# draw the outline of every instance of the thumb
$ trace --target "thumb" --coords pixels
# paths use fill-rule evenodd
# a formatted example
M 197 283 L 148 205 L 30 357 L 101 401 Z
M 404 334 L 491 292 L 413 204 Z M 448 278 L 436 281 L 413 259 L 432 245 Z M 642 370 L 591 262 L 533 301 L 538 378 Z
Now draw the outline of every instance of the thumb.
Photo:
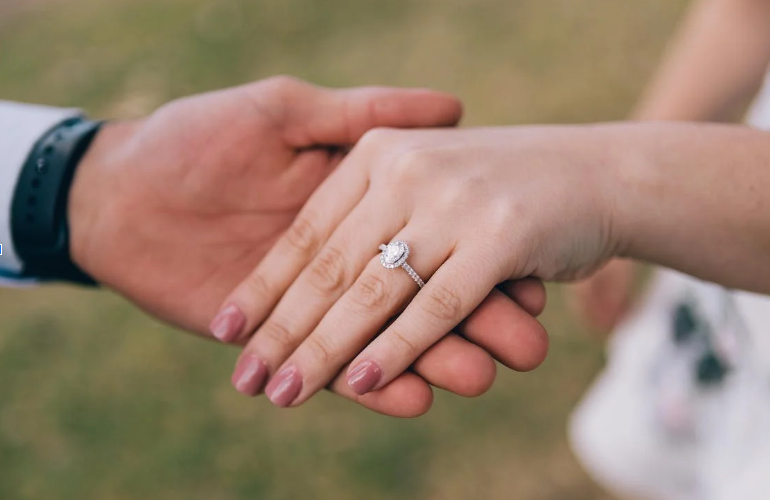
M 283 115 L 287 140 L 293 147 L 300 148 L 316 146 L 349 146 L 355 144 L 368 130 L 379 127 L 407 128 L 455 126 L 462 116 L 462 105 L 459 99 L 449 94 L 425 89 L 404 89 L 380 87 L 363 87 L 337 90 L 318 87 L 294 80 L 293 88 L 283 94 Z

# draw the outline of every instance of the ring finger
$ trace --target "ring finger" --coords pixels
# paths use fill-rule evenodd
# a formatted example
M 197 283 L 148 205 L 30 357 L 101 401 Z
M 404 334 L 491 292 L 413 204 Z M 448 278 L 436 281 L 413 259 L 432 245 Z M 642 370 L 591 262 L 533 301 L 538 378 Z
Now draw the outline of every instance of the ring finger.
M 266 368 L 266 373 L 276 373 L 277 369 L 311 333 L 331 307 L 347 290 L 366 265 L 373 244 L 402 227 L 403 219 L 389 214 L 372 216 L 373 208 L 381 205 L 366 197 L 333 234 L 326 244 L 290 286 L 263 324 L 256 331 L 246 346 L 244 354 L 256 357 Z M 252 395 L 255 387 L 259 390 L 264 383 L 264 374 L 260 373 L 262 379 L 245 385 L 244 393 Z M 248 317 L 252 312 L 247 308 L 245 312 Z
M 419 289 L 412 277 L 402 269 L 385 270 L 379 257 L 374 257 L 350 289 L 333 305 L 313 331 L 282 366 L 266 386 L 266 393 L 277 406 L 287 406 L 300 404 L 327 384 L 344 364 L 348 362 L 369 343 L 389 320 L 403 308 Z M 408 258 L 409 263 L 424 280 L 442 265 L 451 252 L 453 247 L 449 238 L 436 233 L 434 228 L 431 238 L 422 238 L 423 243 Z M 419 233 L 409 227 L 427 227 L 423 225 L 411 225 L 397 235 L 396 240 L 416 241 Z

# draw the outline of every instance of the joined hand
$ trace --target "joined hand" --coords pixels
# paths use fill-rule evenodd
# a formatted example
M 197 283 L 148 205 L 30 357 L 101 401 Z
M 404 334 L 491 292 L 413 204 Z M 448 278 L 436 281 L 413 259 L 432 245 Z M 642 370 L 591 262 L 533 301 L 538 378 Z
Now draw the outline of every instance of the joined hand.
M 303 205 L 358 140 L 374 127 L 425 127 L 452 126 L 460 119 L 461 105 L 454 97 L 432 91 L 377 88 L 329 90 L 283 76 L 246 85 L 174 101 L 143 120 L 106 124 L 79 166 L 70 196 L 69 213 L 72 259 L 99 282 L 109 286 L 157 317 L 191 331 L 204 333 L 227 293 L 257 265 L 291 225 Z M 415 364 L 417 375 L 407 372 L 382 391 L 359 397 L 341 379 L 330 388 L 377 411 L 400 416 L 417 415 L 427 410 L 433 398 L 426 381 L 460 394 L 475 395 L 485 391 L 494 380 L 494 362 L 487 352 L 456 335 L 439 343 Z M 529 334 L 546 347 L 545 333 L 532 315 L 539 314 L 544 304 L 544 290 L 538 281 L 510 283 L 505 288 L 522 306 L 497 293 L 465 327 L 489 352 L 510 349 L 510 335 Z M 271 294 L 254 294 L 253 303 L 270 307 L 276 298 Z M 239 336 L 228 341 L 247 343 L 250 332 L 244 326 Z

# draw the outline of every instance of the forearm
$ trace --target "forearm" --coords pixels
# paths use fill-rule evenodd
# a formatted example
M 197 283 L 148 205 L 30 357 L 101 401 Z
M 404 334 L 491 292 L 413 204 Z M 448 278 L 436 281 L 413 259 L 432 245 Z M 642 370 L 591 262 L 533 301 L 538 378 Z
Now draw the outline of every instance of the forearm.
M 663 265 L 730 287 L 770 293 L 770 166 L 770 134 L 745 127 L 722 125 L 646 123 L 648 124 L 608 125 L 601 134 L 609 152 L 609 181 L 605 188 L 610 195 L 613 231 L 620 255 Z
M 634 118 L 644 120 L 724 120 L 739 107 L 748 101 L 760 85 L 770 57 L 770 0 L 697 0 L 692 6 L 644 98 L 633 114 Z

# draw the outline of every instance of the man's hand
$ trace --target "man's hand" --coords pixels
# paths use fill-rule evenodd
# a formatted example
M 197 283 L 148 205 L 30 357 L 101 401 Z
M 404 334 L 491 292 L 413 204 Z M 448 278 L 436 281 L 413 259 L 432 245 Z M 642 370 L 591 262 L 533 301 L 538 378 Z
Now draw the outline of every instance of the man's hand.
M 629 260 L 616 259 L 610 262 L 604 267 L 586 279 L 570 287 L 569 304 L 574 314 L 591 328 L 599 329 L 603 332 L 609 332 L 622 320 L 632 306 L 634 295 L 634 283 L 638 268 L 638 264 Z
M 346 149 L 352 146 L 366 130 L 378 126 L 405 127 L 454 125 L 460 118 L 461 106 L 455 98 L 431 91 L 366 88 L 339 91 L 318 88 L 286 77 L 277 77 L 240 87 L 177 100 L 159 109 L 146 120 L 106 125 L 81 164 L 72 188 L 69 212 L 73 260 L 100 283 L 112 287 L 155 316 L 189 330 L 204 333 L 219 304 L 229 290 L 252 269 L 291 222 L 301 206 L 337 164 Z
M 375 127 L 431 127 L 456 125 L 461 115 L 461 104 L 453 97 L 432 91 L 367 88 L 344 90 L 323 89 L 290 78 L 278 77 L 240 87 L 182 99 L 166 105 L 144 120 L 106 125 L 79 166 L 71 193 L 69 211 L 73 260 L 99 282 L 113 288 L 150 313 L 170 323 L 203 334 L 228 292 L 250 272 L 288 227 L 305 202 L 362 134 Z M 494 363 L 486 350 L 504 360 L 510 351 L 511 337 L 525 335 L 547 346 L 543 328 L 531 317 L 541 312 L 545 298 L 542 283 L 527 281 L 507 285 L 503 291 L 518 300 L 520 307 L 501 293 L 492 297 L 466 327 L 467 340 L 457 335 L 446 337 L 414 365 L 421 377 L 409 372 L 382 390 L 359 398 L 341 378 L 331 389 L 376 411 L 408 417 L 426 412 L 433 398 L 427 382 L 460 394 L 476 395 L 485 391 L 495 379 Z

